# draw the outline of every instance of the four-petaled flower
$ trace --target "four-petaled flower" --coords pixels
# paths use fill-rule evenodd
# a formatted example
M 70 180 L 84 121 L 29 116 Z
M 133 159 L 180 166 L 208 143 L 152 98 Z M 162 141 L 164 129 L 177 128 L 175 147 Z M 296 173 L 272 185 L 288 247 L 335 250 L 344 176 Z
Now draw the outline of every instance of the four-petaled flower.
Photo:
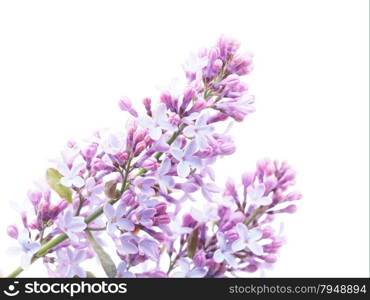
M 237 252 L 247 248 L 252 252 L 257 255 L 262 255 L 263 253 L 263 248 L 259 243 L 258 245 L 258 240 L 260 240 L 262 236 L 262 232 L 261 230 L 257 228 L 249 229 L 246 225 L 242 223 L 238 223 L 236 226 L 236 230 L 238 234 L 239 238 L 232 243 L 232 251 Z
M 206 275 L 208 271 L 206 267 L 196 267 L 191 268 L 191 266 L 190 262 L 183 258 L 178 260 L 178 264 L 180 268 L 180 270 L 174 273 L 173 273 L 172 277 L 179 278 L 202 278 Z
M 195 141 L 193 140 L 183 149 L 179 148 L 175 146 L 171 147 L 170 152 L 178 161 L 177 168 L 177 172 L 180 177 L 187 177 L 190 173 L 190 167 L 199 168 L 202 166 L 202 162 L 200 158 L 195 156 L 194 155 L 194 154 L 197 150 L 197 146 Z
M 102 193 L 104 190 L 104 186 L 101 184 L 96 184 L 95 180 L 93 177 L 89 177 L 86 181 L 85 186 L 87 192 L 86 199 L 90 201 L 93 204 L 100 204 L 101 200 L 98 195 Z
M 133 273 L 128 271 L 127 268 L 127 262 L 125 261 L 121 261 L 117 267 L 117 272 L 116 277 L 119 278 L 133 278 L 137 277 Z
M 86 272 L 83 268 L 78 265 L 86 259 L 86 252 L 83 250 L 75 250 L 73 251 L 69 248 L 63 249 L 63 248 L 56 251 L 58 265 L 56 270 L 58 274 L 62 277 L 70 277 L 77 276 L 81 278 L 86 277 Z
M 9 254 L 13 255 L 17 255 L 21 253 L 21 265 L 22 269 L 26 269 L 30 266 L 33 255 L 40 249 L 40 245 L 38 242 L 32 241 L 30 239 L 29 233 L 25 228 L 24 230 L 20 232 L 17 240 L 19 244 L 19 246 L 9 248 L 8 250 Z
M 218 212 L 217 207 L 210 204 L 205 204 L 202 210 L 199 209 L 194 207 L 191 208 L 190 213 L 193 218 L 200 223 L 214 222 L 219 220 Z
M 233 250 L 231 248 L 230 244 L 226 242 L 226 240 L 225 236 L 222 232 L 218 231 L 216 235 L 219 246 L 219 249 L 216 250 L 213 256 L 214 261 L 218 263 L 222 263 L 222 262 L 226 261 L 230 266 L 235 267 L 237 266 L 236 260 L 233 254 Z
M 271 196 L 264 196 L 265 192 L 265 187 L 263 183 L 259 184 L 255 187 L 250 186 L 247 190 L 249 198 L 252 202 L 258 206 L 262 206 L 269 205 L 272 203 L 272 199 Z
M 80 188 L 84 185 L 84 181 L 82 177 L 78 175 L 83 168 L 85 166 L 82 164 L 78 164 L 74 165 L 71 169 L 64 163 L 60 163 L 57 167 L 57 170 L 61 173 L 62 177 L 60 180 L 61 184 L 67 187 L 71 187 L 73 186 L 79 188 Z
M 153 218 L 157 211 L 153 208 L 146 208 L 138 212 L 136 216 L 139 223 L 146 227 L 151 227 L 153 224 Z
M 208 140 L 207 140 L 210 136 L 213 130 L 213 128 L 207 124 L 208 119 L 208 115 L 206 114 L 202 114 L 201 116 L 197 117 L 194 125 L 189 125 L 184 129 L 184 133 L 186 137 L 193 138 L 195 140 L 199 149 L 203 149 L 207 147 L 208 145 Z
M 174 185 L 174 180 L 172 176 L 168 175 L 167 175 L 171 168 L 171 162 L 169 158 L 165 158 L 159 168 L 154 174 L 155 179 L 156 177 L 157 182 L 159 185 L 162 192 L 167 193 L 167 190 L 173 187 Z
M 147 238 L 142 238 L 142 239 L 135 235 L 124 235 L 120 237 L 121 246 L 118 250 L 121 255 L 137 254 L 138 253 L 146 256 L 154 260 L 157 260 L 159 255 L 159 246 L 157 242 L 151 239 Z
M 115 209 L 111 204 L 107 203 L 106 203 L 103 208 L 105 216 L 106 216 L 108 220 L 107 225 L 107 230 L 110 235 L 113 235 L 116 229 L 120 229 L 128 231 L 133 231 L 135 228 L 134 224 L 128 218 L 122 217 L 125 215 L 126 211 L 126 206 L 123 204 L 117 205 L 119 206 Z
M 162 130 L 172 131 L 176 131 L 177 127 L 170 123 L 168 120 L 166 112 L 167 110 L 166 106 L 164 103 L 160 103 L 162 104 L 159 104 L 157 109 L 152 113 L 152 117 L 147 116 L 143 116 L 138 119 L 139 124 L 143 127 L 148 129 L 149 131 L 149 136 L 154 140 L 159 140 L 162 135 Z
M 74 216 L 73 214 L 73 210 L 72 206 L 70 206 L 61 214 L 59 215 L 57 220 L 56 223 L 59 229 L 66 233 L 70 239 L 74 242 L 78 242 L 79 239 L 77 233 L 79 233 L 85 230 L 87 226 L 85 222 L 84 223 L 84 218 L 80 216 Z

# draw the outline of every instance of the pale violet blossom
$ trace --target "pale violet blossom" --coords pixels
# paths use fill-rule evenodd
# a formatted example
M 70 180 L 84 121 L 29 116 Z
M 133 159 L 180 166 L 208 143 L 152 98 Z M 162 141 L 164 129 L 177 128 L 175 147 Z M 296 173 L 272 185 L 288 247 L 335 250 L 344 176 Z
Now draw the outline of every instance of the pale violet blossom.
M 172 148 L 171 146 L 170 152 L 178 161 L 177 168 L 177 172 L 180 177 L 187 177 L 190 173 L 191 167 L 198 168 L 202 167 L 202 162 L 200 158 L 195 156 L 194 155 L 194 154 L 197 150 L 197 146 L 195 141 L 193 140 L 183 149 L 179 148 L 176 143 Z
M 102 193 L 104 190 L 104 185 L 102 184 L 96 184 L 95 180 L 93 177 L 89 177 L 86 181 L 85 185 L 86 191 L 86 199 L 87 199 L 93 204 L 99 204 L 101 201 L 100 197 L 98 195 Z
M 102 130 L 99 132 L 100 138 L 100 143 L 103 151 L 107 154 L 115 155 L 122 151 L 125 144 L 125 141 L 124 134 L 120 132 L 113 132 L 109 130 Z
M 196 267 L 191 268 L 191 263 L 187 260 L 184 258 L 178 260 L 178 265 L 180 269 L 177 272 L 173 273 L 172 277 L 179 278 L 202 278 L 206 275 L 208 271 L 206 267 Z
M 126 206 L 122 204 L 120 204 L 115 210 L 114 208 L 111 204 L 107 203 L 106 203 L 103 208 L 105 216 L 106 216 L 108 220 L 107 225 L 107 230 L 110 235 L 113 235 L 116 229 L 120 229 L 128 231 L 132 231 L 135 227 L 133 223 L 128 219 L 124 217 L 124 216 L 126 212 Z
M 62 177 L 60 180 L 61 184 L 67 187 L 71 187 L 73 186 L 79 188 L 80 188 L 84 185 L 84 181 L 82 177 L 78 175 L 83 168 L 85 164 L 77 164 L 73 165 L 71 169 L 64 163 L 60 163 L 57 167 L 57 170 L 61 173 Z
M 26 269 L 30 266 L 32 258 L 36 252 L 41 248 L 40 243 L 31 240 L 29 234 L 29 232 L 25 229 L 19 233 L 17 240 L 18 242 L 18 246 L 11 247 L 6 251 L 11 255 L 17 255 L 21 254 L 21 265 L 22 269 Z
M 86 277 L 86 271 L 78 265 L 86 259 L 86 251 L 82 250 L 75 250 L 73 251 L 69 248 L 63 248 L 56 251 L 58 265 L 56 269 L 56 273 L 61 277 L 70 277 L 77 276 L 81 278 Z
M 59 215 L 57 220 L 56 223 L 59 229 L 66 233 L 71 240 L 76 243 L 79 239 L 77 234 L 83 232 L 86 228 L 87 226 L 82 216 L 74 216 L 72 206 L 71 206 L 69 207 L 63 211 L 63 213 Z
M 199 209 L 195 207 L 191 207 L 190 213 L 193 218 L 194 219 L 200 223 L 214 222 L 219 220 L 218 212 L 217 207 L 209 204 L 204 204 L 203 209 Z
M 196 78 L 197 78 L 201 75 L 203 67 L 207 66 L 208 62 L 208 56 L 204 55 L 205 56 L 200 56 L 199 54 L 192 52 L 189 57 L 185 62 L 183 65 L 183 68 L 185 72 L 188 72 L 196 74 Z
M 255 205 L 260 206 L 270 205 L 272 202 L 272 200 L 271 196 L 264 196 L 265 192 L 265 187 L 263 183 L 259 184 L 256 184 L 258 185 L 254 187 L 252 186 L 248 187 L 247 191 L 249 199 L 255 204 Z
M 169 223 L 169 227 L 172 234 L 171 235 L 171 239 L 175 240 L 180 236 L 184 234 L 188 234 L 192 232 L 194 230 L 190 227 L 186 227 L 182 226 L 182 222 L 181 218 L 176 217 Z
M 173 131 L 174 131 L 178 128 L 172 124 L 168 121 L 167 114 L 167 109 L 165 104 L 164 103 L 160 103 L 157 108 L 157 109 L 152 112 L 152 117 L 147 116 L 143 116 L 138 119 L 138 121 L 139 125 L 143 127 L 148 129 L 150 137 L 154 140 L 159 140 L 162 135 L 162 130 Z
M 147 238 L 141 238 L 136 235 L 131 234 L 127 234 L 120 237 L 121 244 L 118 248 L 118 252 L 122 255 L 135 254 L 139 253 L 140 255 L 144 255 L 154 260 L 158 259 L 160 251 L 159 246 L 157 242 L 151 239 Z
M 116 277 L 119 278 L 134 278 L 136 277 L 135 274 L 127 270 L 127 262 L 125 261 L 121 261 L 117 267 L 117 272 Z
M 171 163 L 170 159 L 166 158 L 165 158 L 158 169 L 154 174 L 154 176 L 162 192 L 167 193 L 167 190 L 172 188 L 174 185 L 174 180 L 172 176 L 168 175 L 167 175 L 171 168 Z
M 184 130 L 185 137 L 186 136 L 190 138 L 194 138 L 196 142 L 199 149 L 203 149 L 207 147 L 208 145 L 208 139 L 211 135 L 213 131 L 213 128 L 207 124 L 208 119 L 208 115 L 206 114 L 202 114 L 196 119 L 194 124 L 188 125 Z
M 239 238 L 235 241 L 232 244 L 232 251 L 237 252 L 247 248 L 252 252 L 257 255 L 262 255 L 263 253 L 263 247 L 257 242 L 261 239 L 262 235 L 262 231 L 261 230 L 257 228 L 249 229 L 246 225 L 242 223 L 238 223 L 236 226 L 236 230 L 238 234 Z
M 235 267 L 237 266 L 237 263 L 230 245 L 226 240 L 225 236 L 222 232 L 218 231 L 216 235 L 219 247 L 215 252 L 213 256 L 214 261 L 218 263 L 222 263 L 222 262 L 226 261 L 230 266 Z

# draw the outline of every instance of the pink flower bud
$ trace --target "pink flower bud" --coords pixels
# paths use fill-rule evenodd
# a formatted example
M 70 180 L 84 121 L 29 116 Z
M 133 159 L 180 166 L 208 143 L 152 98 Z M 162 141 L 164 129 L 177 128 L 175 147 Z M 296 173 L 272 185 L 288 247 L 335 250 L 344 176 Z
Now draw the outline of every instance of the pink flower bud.
M 156 171 L 158 168 L 158 163 L 156 159 L 154 158 L 150 158 L 146 159 L 142 164 L 141 167 L 142 167 L 147 170 L 154 171 Z
M 264 256 L 264 260 L 268 263 L 274 263 L 278 260 L 277 259 L 276 255 L 270 254 L 268 255 L 265 257 Z
M 18 238 L 18 230 L 16 226 L 17 225 L 9 225 L 7 228 L 7 233 L 9 237 L 16 239 Z
M 42 193 L 38 191 L 35 191 L 29 190 L 27 194 L 29 199 L 34 206 L 37 206 L 42 197 Z
M 135 202 L 135 194 L 130 190 L 125 191 L 122 195 L 121 199 L 122 203 L 123 203 L 128 206 L 130 206 L 134 204 Z
M 126 111 L 135 117 L 138 117 L 138 113 L 136 111 L 132 106 L 132 104 L 129 98 L 128 97 L 124 97 L 118 101 L 120 102 L 118 103 L 121 110 Z
M 204 251 L 202 250 L 198 250 L 200 251 L 197 251 L 193 258 L 193 263 L 194 261 L 195 266 L 200 267 L 204 267 L 206 264 L 206 256 Z
M 151 116 L 152 112 L 151 111 L 151 99 L 147 97 L 143 99 L 143 104 L 145 108 L 148 115 Z
M 246 188 L 252 184 L 250 183 L 253 183 L 255 179 L 255 173 L 244 173 L 242 176 L 242 183 L 244 187 L 245 188 Z
M 258 266 L 255 264 L 250 264 L 248 265 L 244 268 L 243 269 L 244 271 L 252 273 L 257 271 L 258 270 Z
M 139 142 L 136 146 L 135 150 L 134 155 L 137 156 L 143 151 L 144 151 L 147 145 L 146 144 L 144 141 L 140 141 L 142 142 Z
M 198 112 L 202 110 L 207 106 L 207 102 L 203 99 L 198 99 L 194 104 L 192 108 L 190 109 L 189 113 Z

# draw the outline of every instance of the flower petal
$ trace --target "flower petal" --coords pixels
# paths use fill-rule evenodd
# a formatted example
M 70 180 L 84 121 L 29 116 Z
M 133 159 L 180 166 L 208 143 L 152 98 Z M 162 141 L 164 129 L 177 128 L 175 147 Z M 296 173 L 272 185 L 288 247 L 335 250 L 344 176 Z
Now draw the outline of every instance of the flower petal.
M 190 167 L 188 163 L 183 161 L 181 161 L 177 166 L 177 170 L 178 176 L 185 178 L 186 177 L 190 174 Z
M 122 229 L 128 231 L 133 231 L 135 228 L 134 224 L 129 220 L 125 218 L 122 218 L 117 221 L 118 226 Z
M 106 203 L 103 208 L 105 216 L 109 219 L 111 219 L 115 217 L 115 211 L 112 205 L 108 203 Z
M 80 188 L 83 186 L 84 186 L 84 181 L 82 177 L 78 176 L 77 176 L 73 178 L 72 183 L 75 187 Z
M 263 255 L 264 252 L 262 246 L 260 245 L 255 241 L 249 241 L 247 244 L 247 245 L 251 252 L 252 252 L 257 255 Z
M 219 249 L 217 249 L 214 254 L 213 257 L 214 261 L 218 263 L 222 263 L 223 262 L 225 258 L 221 250 Z
M 235 252 L 241 251 L 241 250 L 245 249 L 247 245 L 244 240 L 240 239 L 237 240 L 233 242 L 231 248 L 232 246 L 232 251 Z

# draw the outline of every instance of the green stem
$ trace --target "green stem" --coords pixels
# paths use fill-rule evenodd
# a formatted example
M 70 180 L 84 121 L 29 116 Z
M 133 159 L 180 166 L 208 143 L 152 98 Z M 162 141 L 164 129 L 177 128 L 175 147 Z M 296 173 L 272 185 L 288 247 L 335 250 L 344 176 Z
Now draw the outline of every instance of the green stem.
M 247 227 L 251 222 L 253 222 L 256 217 L 261 214 L 264 213 L 264 210 L 260 208 L 257 208 L 249 218 L 248 217 L 244 223 Z
M 69 238 L 66 234 L 62 233 L 43 245 L 40 249 L 34 256 L 31 262 L 32 263 L 41 257 L 45 256 L 49 251 L 51 249 L 67 239 Z M 129 185 L 127 184 L 128 176 L 130 172 L 130 166 L 132 158 L 131 156 L 126 164 L 125 173 L 120 172 L 122 177 L 123 177 L 122 181 L 122 185 L 121 189 L 119 193 L 120 196 L 115 199 L 109 200 L 109 203 L 113 205 L 119 200 L 124 191 L 128 189 Z M 85 218 L 85 223 L 88 224 L 90 223 L 100 216 L 103 212 L 103 206 L 94 211 L 92 214 Z M 184 127 L 185 126 L 180 126 L 179 130 L 173 133 L 172 137 L 166 142 L 171 145 L 181 133 Z M 10 278 L 14 278 L 24 271 L 21 267 L 19 267 L 7 276 Z M 140 169 L 139 173 L 135 176 L 139 176 L 144 174 L 148 171 L 145 169 Z M 162 156 L 163 152 L 158 152 L 155 156 L 156 159 L 158 159 Z

